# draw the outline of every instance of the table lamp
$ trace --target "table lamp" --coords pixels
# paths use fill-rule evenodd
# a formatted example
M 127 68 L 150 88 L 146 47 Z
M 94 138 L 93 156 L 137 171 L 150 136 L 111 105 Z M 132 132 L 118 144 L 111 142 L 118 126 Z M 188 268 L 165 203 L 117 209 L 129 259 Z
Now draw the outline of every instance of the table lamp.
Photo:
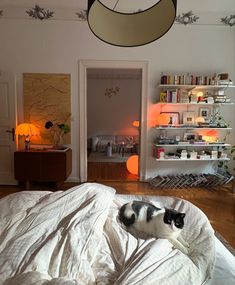
M 16 135 L 24 136 L 25 138 L 25 150 L 29 150 L 30 148 L 30 140 L 31 136 L 41 135 L 40 134 L 40 132 L 38 128 L 34 125 L 30 123 L 21 123 L 23 124 L 19 124 L 16 128 Z

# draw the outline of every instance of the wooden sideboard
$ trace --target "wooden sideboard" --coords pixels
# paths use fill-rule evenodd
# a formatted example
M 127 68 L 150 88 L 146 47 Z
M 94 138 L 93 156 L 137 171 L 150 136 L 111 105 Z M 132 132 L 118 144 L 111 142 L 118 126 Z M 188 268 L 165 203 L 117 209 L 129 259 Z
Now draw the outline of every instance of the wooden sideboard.
M 15 179 L 26 184 L 26 188 L 29 189 L 31 182 L 51 182 L 55 183 L 56 188 L 64 182 L 70 174 L 72 170 L 72 149 L 68 148 L 60 151 L 56 150 L 36 150 L 24 151 L 26 150 L 18 151 L 14 152 L 14 161 Z

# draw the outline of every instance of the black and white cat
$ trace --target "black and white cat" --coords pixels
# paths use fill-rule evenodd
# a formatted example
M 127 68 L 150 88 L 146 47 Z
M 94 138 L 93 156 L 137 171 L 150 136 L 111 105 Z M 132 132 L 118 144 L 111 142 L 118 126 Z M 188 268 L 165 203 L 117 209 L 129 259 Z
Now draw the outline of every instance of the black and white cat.
M 184 226 L 184 221 L 185 213 L 181 213 L 177 211 L 172 209 L 162 208 L 157 208 L 152 204 L 147 202 L 137 201 L 132 201 L 122 206 L 119 211 L 119 220 L 126 226 L 128 230 L 136 236 L 137 235 L 142 238 L 151 237 L 168 239 L 175 247 L 185 254 L 188 254 L 188 243 L 182 238 L 180 234 Z

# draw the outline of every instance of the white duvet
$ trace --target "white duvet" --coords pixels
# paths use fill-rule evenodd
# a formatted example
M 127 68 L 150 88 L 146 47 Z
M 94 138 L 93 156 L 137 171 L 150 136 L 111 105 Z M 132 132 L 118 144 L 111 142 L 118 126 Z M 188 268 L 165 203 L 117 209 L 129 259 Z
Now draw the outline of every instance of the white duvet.
M 204 214 L 197 208 L 190 203 L 179 199 L 167 197 L 145 197 L 145 200 L 151 201 L 157 206 L 171 207 L 186 213 L 185 227 L 182 232 L 184 238 L 190 245 L 190 252 L 188 257 L 173 247 L 169 241 L 163 239 L 137 240 L 122 227 L 117 218 L 118 210 L 122 204 L 133 198 L 116 195 L 114 189 L 100 184 L 92 183 L 87 183 L 65 191 L 53 192 L 23 192 L 10 195 L 0 200 L 0 285 L 92 285 L 96 284 L 101 285 L 159 285 L 193 285 L 206 284 L 210 279 L 214 265 L 215 253 L 213 230 Z

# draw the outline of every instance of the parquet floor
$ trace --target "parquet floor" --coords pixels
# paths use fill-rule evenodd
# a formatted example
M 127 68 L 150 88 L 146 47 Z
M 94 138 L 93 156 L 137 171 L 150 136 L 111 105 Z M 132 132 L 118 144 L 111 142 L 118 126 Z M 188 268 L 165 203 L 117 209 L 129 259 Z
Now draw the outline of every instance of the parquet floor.
M 220 187 L 212 190 L 196 188 L 175 190 L 171 189 L 159 189 L 153 188 L 147 183 L 135 181 L 113 181 L 101 180 L 97 182 L 116 188 L 117 193 L 122 194 L 145 195 L 149 195 L 172 196 L 181 198 L 191 202 L 202 210 L 206 214 L 215 230 L 219 233 L 235 248 L 235 193 L 231 193 L 231 188 Z M 18 186 L 0 186 L 0 198 L 12 193 L 24 190 L 24 189 Z M 52 190 L 49 185 L 33 185 L 32 190 Z M 65 183 L 61 186 L 61 190 L 65 190 L 78 184 L 75 183 Z

